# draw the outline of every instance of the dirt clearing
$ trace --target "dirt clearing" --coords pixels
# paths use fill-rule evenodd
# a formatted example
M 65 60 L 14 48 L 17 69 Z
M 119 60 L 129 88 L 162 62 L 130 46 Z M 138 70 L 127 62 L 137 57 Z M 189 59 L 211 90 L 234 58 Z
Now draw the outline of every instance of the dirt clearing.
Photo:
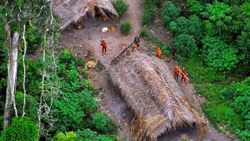
M 140 0 L 126 0 L 129 5 L 129 9 L 125 16 L 120 21 L 130 21 L 132 25 L 132 29 L 131 33 L 127 36 L 122 35 L 119 31 L 119 22 L 115 21 L 111 21 L 105 22 L 100 19 L 90 20 L 92 19 L 86 19 L 84 23 L 85 28 L 82 30 L 77 30 L 73 28 L 62 32 L 62 36 L 60 46 L 61 48 L 68 49 L 74 53 L 80 58 L 84 58 L 91 54 L 102 64 L 104 65 L 104 70 L 100 72 L 92 72 L 91 77 L 94 87 L 102 89 L 99 99 L 101 103 L 101 111 L 105 112 L 106 114 L 116 122 L 119 128 L 118 130 L 119 134 L 119 139 L 125 139 L 129 141 L 133 140 L 132 136 L 130 132 L 130 123 L 135 115 L 129 107 L 121 95 L 115 91 L 113 86 L 110 82 L 110 78 L 107 71 L 111 67 L 110 63 L 119 52 L 133 41 L 136 34 L 138 34 L 141 28 L 140 21 L 141 14 L 140 5 Z M 175 132 L 168 133 L 163 135 L 158 138 L 158 140 L 165 141 L 179 141 L 184 134 L 188 136 L 191 140 L 196 141 L 198 140 L 195 129 L 182 129 Z M 229 141 L 232 140 L 220 134 L 210 126 L 208 126 L 208 132 L 205 141 Z M 184 94 L 187 99 L 193 99 L 195 103 L 199 103 L 199 98 L 195 95 L 195 91 L 193 85 L 189 84 L 186 86 L 180 84 L 180 88 L 182 89 Z M 102 55 L 100 43 L 101 38 L 107 41 L 108 48 L 107 55 Z M 101 30 L 104 27 L 109 27 L 113 25 L 116 29 L 116 32 L 110 33 L 102 33 Z M 149 46 L 145 45 L 142 40 L 141 46 L 148 48 Z M 171 68 L 173 63 L 166 63 Z M 158 34 L 155 31 L 154 34 Z

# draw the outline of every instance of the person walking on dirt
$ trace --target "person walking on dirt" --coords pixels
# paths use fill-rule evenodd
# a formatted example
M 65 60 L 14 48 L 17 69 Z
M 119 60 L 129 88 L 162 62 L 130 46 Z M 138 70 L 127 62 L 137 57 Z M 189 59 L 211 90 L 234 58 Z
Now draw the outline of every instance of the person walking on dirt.
M 183 80 L 186 86 L 187 82 L 189 79 L 186 72 L 185 68 L 182 68 L 181 71 L 181 83 Z
M 162 53 L 161 49 L 158 47 L 156 50 L 156 57 L 160 58 Z
M 107 51 L 107 44 L 105 40 L 103 38 L 101 41 L 102 53 L 102 55 L 105 55 Z
M 173 74 L 175 79 L 178 80 L 179 75 L 180 71 L 180 69 L 178 65 L 175 65 L 174 69 L 173 70 Z
M 136 47 L 139 48 L 140 44 L 139 46 L 140 41 L 140 37 L 137 35 L 136 37 L 135 35 L 134 44 L 138 46 Z

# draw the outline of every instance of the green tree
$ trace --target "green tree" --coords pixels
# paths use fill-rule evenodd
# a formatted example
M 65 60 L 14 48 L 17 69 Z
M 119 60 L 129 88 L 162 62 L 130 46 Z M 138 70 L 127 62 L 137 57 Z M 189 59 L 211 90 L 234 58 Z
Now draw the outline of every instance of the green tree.
M 241 140 L 246 141 L 250 139 L 250 94 L 250 76 L 243 81 L 241 82 L 235 82 L 231 84 L 222 90 L 222 92 L 226 98 L 230 100 L 231 101 L 231 105 L 235 110 L 244 120 L 244 129 L 240 129 L 239 134 Z
M 180 35 L 178 34 L 184 33 L 188 34 L 189 26 L 188 27 L 189 23 L 188 19 L 182 16 L 179 17 L 175 20 L 170 22 L 169 25 L 169 31 L 170 31 L 175 34 Z
M 232 46 L 230 46 L 225 43 L 219 39 L 220 38 L 206 36 L 202 41 L 203 45 L 202 51 L 203 53 L 205 63 L 211 68 L 217 71 L 229 71 L 236 67 L 237 62 L 238 64 L 239 59 L 237 55 L 236 56 L 237 50 Z
M 156 15 L 157 10 L 156 6 L 149 4 L 145 3 L 143 6 L 143 10 L 142 23 L 144 25 L 151 23 L 154 19 Z
M 187 0 L 187 2 L 188 10 L 192 13 L 190 14 L 200 15 L 200 13 L 204 10 L 204 6 L 202 5 L 203 4 L 196 0 Z
M 189 35 L 184 33 L 185 34 L 181 34 L 173 38 L 173 41 L 172 41 L 174 49 L 178 52 L 176 53 L 179 54 L 183 57 L 188 57 L 186 58 L 193 56 L 197 53 L 198 49 L 196 43 L 196 42 L 193 36 Z
M 126 21 L 127 22 L 123 22 L 120 27 L 120 30 L 122 34 L 127 35 L 130 33 L 132 26 L 130 22 Z
M 26 104 L 27 104 L 25 111 L 25 116 L 28 117 L 34 121 L 37 121 L 37 116 L 38 104 L 37 99 L 36 99 L 32 96 L 27 94 Z M 23 98 L 24 96 L 22 92 L 17 92 L 16 97 L 17 108 L 20 109 L 22 109 L 23 105 Z M 21 112 L 23 111 L 19 110 L 19 115 L 23 114 Z
M 89 119 L 88 124 L 89 127 L 100 133 L 111 133 L 115 131 L 116 127 L 114 123 L 105 115 L 101 113 L 94 113 L 96 114 L 92 115 L 91 119 Z
M 197 43 L 201 43 L 200 42 L 203 36 L 203 25 L 199 17 L 195 15 L 193 15 L 189 17 L 188 22 L 188 28 L 187 26 L 188 30 L 188 34 L 193 35 L 197 42 Z
M 177 7 L 170 1 L 167 1 L 165 5 L 162 12 L 162 18 L 164 22 L 165 26 L 165 27 L 169 27 L 169 23 L 175 19 L 180 15 L 181 9 Z
M 228 25 L 232 19 L 231 14 L 232 12 L 232 8 L 229 6 L 221 2 L 214 2 L 214 3 L 206 5 L 206 10 L 202 14 L 215 25 L 216 29 L 219 31 L 219 35 L 222 36 L 222 31 L 223 29 L 228 30 Z
M 35 141 L 39 140 L 39 131 L 37 125 L 31 120 L 27 118 L 14 118 L 12 121 L 11 125 L 3 130 L 1 136 L 1 141 Z
M 125 14 L 128 9 L 129 5 L 123 0 L 116 0 L 113 4 L 115 9 L 116 9 L 117 12 L 120 17 L 121 17 Z

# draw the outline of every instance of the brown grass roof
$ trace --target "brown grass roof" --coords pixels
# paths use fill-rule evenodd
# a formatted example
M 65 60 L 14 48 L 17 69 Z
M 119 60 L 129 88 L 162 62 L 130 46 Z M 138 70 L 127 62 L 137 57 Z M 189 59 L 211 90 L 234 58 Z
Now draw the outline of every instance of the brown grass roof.
M 200 132 L 200 135 L 203 136 L 205 131 L 205 126 L 203 126 L 206 122 L 202 114 L 198 112 L 195 107 L 193 107 L 185 97 L 181 89 L 173 77 L 171 72 L 166 64 L 162 61 L 154 57 L 150 57 L 145 54 L 137 53 L 132 53 L 131 55 L 120 58 L 113 65 L 109 71 L 110 76 L 112 84 L 114 85 L 116 89 L 122 96 L 134 112 L 136 116 L 135 117 L 131 124 L 131 130 L 134 135 L 136 141 L 147 140 L 156 140 L 158 136 L 168 131 L 172 131 L 178 128 L 192 126 L 194 122 Z
M 96 9 L 94 8 L 98 8 L 102 14 L 106 14 L 104 13 L 107 12 L 115 16 L 119 16 L 118 15 L 112 4 L 110 0 L 52 0 L 51 4 L 53 11 L 54 15 L 58 16 L 60 18 L 61 22 L 61 29 L 64 29 L 71 24 L 77 22 L 80 18 L 84 17 L 87 13 L 94 14 Z

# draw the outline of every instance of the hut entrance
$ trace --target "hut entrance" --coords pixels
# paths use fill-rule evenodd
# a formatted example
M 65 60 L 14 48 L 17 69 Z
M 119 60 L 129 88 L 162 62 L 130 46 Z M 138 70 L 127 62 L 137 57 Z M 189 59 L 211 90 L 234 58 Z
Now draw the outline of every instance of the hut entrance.
M 114 18 L 118 17 L 118 15 L 112 4 L 110 0 L 62 0 L 60 1 L 52 1 L 51 3 L 54 15 L 59 17 L 61 22 L 61 30 L 64 30 L 71 26 L 75 24 L 76 29 L 77 28 L 81 28 L 82 22 L 85 17 L 90 17 L 94 18 L 97 17 L 103 17 L 107 20 L 109 18 Z

